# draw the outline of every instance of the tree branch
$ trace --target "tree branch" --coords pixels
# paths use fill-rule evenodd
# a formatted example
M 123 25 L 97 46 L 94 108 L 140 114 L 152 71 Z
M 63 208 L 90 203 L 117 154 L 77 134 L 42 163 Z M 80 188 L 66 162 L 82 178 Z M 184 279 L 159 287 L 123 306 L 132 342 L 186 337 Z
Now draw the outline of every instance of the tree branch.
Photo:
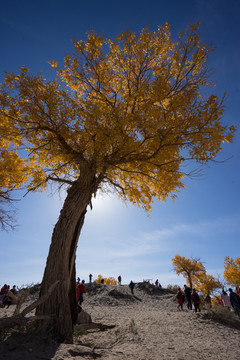
M 72 181 L 64 179 L 57 177 L 56 178 L 51 176 L 48 176 L 47 179 L 47 181 L 50 180 L 58 182 L 61 182 L 69 185 L 73 185 L 74 181 Z

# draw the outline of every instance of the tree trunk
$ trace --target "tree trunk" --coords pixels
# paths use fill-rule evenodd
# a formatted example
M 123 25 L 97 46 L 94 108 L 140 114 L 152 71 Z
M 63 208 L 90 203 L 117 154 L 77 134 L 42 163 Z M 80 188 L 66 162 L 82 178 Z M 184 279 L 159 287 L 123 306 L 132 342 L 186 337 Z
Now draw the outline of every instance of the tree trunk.
M 191 291 L 192 291 L 193 288 L 192 283 L 192 277 L 190 273 L 188 273 L 188 279 Z
M 54 315 L 56 319 L 55 327 L 55 331 L 59 341 L 70 343 L 73 341 L 73 325 L 76 321 L 77 317 L 76 284 L 76 276 L 75 263 L 77 244 L 80 232 L 83 225 L 87 207 L 91 200 L 92 195 L 96 192 L 95 183 L 95 176 L 89 172 L 86 172 L 73 184 L 69 190 L 58 220 L 53 231 L 52 238 L 40 292 L 40 297 L 44 295 L 52 284 L 58 280 L 60 281 L 57 287 L 48 300 L 39 306 L 36 311 L 36 315 Z

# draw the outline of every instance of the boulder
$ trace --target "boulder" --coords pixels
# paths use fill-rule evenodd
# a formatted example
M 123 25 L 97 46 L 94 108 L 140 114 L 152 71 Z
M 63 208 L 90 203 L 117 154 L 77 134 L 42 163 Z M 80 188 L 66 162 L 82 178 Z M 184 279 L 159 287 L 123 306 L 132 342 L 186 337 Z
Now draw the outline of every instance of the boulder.
M 88 313 L 83 310 L 81 310 L 78 315 L 77 322 L 75 323 L 80 324 L 88 324 L 92 323 L 92 321 L 91 317 Z

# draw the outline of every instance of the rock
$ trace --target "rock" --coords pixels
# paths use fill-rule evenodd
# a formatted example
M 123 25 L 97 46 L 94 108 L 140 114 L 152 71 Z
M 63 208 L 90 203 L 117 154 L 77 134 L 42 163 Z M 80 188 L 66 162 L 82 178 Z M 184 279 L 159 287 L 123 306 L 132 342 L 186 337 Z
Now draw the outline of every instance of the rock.
M 75 323 L 80 324 L 87 324 L 92 323 L 92 321 L 91 317 L 88 313 L 83 310 L 81 310 L 81 311 L 78 315 L 77 322 Z

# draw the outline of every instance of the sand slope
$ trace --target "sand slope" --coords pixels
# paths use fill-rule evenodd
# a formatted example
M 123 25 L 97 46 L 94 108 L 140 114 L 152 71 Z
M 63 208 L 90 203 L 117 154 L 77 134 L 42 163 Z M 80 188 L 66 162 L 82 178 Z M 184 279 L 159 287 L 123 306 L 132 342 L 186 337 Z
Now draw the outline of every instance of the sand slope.
M 108 325 L 116 325 L 112 328 L 103 330 L 92 327 L 87 331 L 75 330 L 75 344 L 71 345 L 65 344 L 57 344 L 47 338 L 28 335 L 24 336 L 12 336 L 0 344 L 0 354 L 8 360 L 25 359 L 53 359 L 57 360 L 64 359 L 102 359 L 106 360 L 115 359 L 164 360 L 175 359 L 179 360 L 206 359 L 221 359 L 225 358 L 232 360 L 240 358 L 240 331 L 215 322 L 205 317 L 203 312 L 199 314 L 188 310 L 184 304 L 184 311 L 179 311 L 174 295 L 163 290 L 155 294 L 150 294 L 137 285 L 134 293 L 135 297 L 131 296 L 128 286 L 118 286 L 96 285 L 87 285 L 88 294 L 84 298 L 83 309 L 91 315 L 93 322 Z M 1 316 L 14 310 L 14 306 L 8 310 L 0 309 Z

